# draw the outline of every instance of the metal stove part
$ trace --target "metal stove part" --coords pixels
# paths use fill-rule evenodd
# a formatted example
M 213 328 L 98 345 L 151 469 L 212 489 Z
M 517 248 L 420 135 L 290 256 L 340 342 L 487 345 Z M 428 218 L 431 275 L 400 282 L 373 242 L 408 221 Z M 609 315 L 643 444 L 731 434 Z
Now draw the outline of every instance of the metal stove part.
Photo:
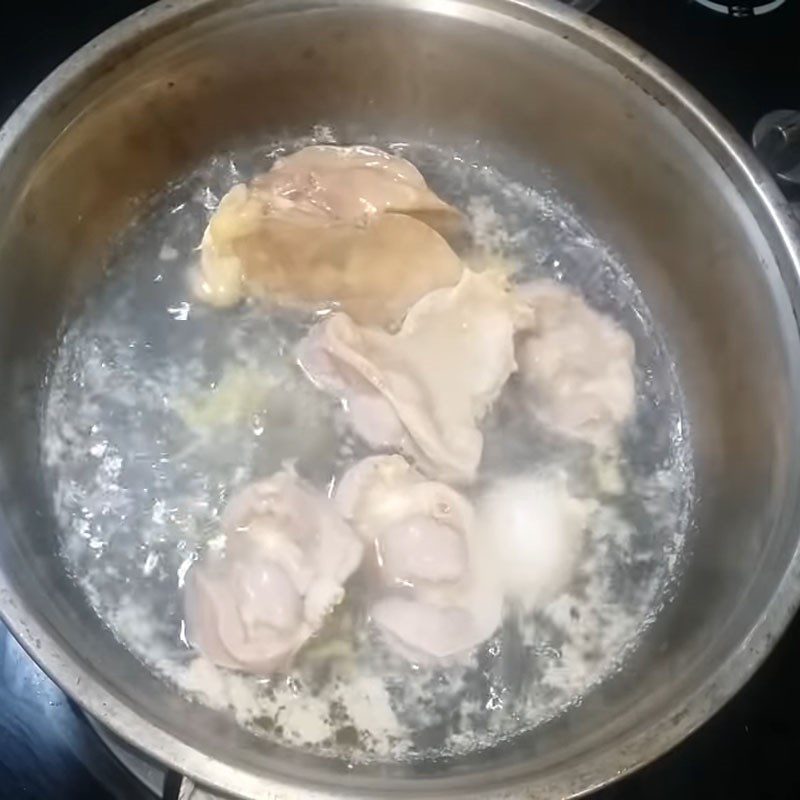
M 757 153 L 767 167 L 779 181 L 787 184 L 800 186 L 800 111 L 783 109 L 770 112 L 761 117 L 755 126 L 752 135 L 752 144 Z
M 739 18 L 747 18 L 767 14 L 783 6 L 786 0 L 693 0 L 699 5 L 716 12 Z
M 150 757 L 134 748 L 96 720 L 87 716 L 88 723 L 112 753 L 154 796 L 169 800 L 219 800 L 218 796 L 209 794 L 188 778 L 168 769 Z
M 164 793 L 165 781 L 167 773 L 166 769 L 157 762 L 134 748 L 87 714 L 86 719 L 88 723 L 110 751 L 129 772 L 138 779 L 140 783 L 157 797 L 161 797 Z
M 213 795 L 202 789 L 189 779 L 174 772 L 169 772 L 166 780 L 163 800 L 221 800 L 217 795 Z

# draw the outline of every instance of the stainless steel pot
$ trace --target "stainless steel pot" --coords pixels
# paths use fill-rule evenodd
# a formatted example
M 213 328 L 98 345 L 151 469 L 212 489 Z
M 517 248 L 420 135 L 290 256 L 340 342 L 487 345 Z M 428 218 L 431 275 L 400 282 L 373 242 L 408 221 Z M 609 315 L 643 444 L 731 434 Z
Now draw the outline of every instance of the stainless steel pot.
M 0 603 L 5 619 L 36 660 L 95 717 L 138 747 L 210 787 L 250 798 L 422 796 L 537 798 L 570 796 L 614 779 L 665 751 L 716 711 L 749 677 L 795 610 L 800 592 L 797 491 L 800 344 L 797 334 L 799 250 L 781 196 L 747 148 L 704 101 L 646 53 L 591 19 L 550 3 L 497 0 L 166 0 L 110 30 L 71 59 L 30 96 L 0 133 L 0 401 Z M 698 497 L 691 555 L 679 596 L 650 632 L 650 644 L 619 679 L 609 682 L 562 719 L 478 757 L 419 766 L 369 766 L 348 770 L 346 765 L 266 745 L 217 714 L 184 700 L 154 677 L 112 638 L 65 575 L 56 552 L 57 528 L 38 465 L 39 402 L 47 360 L 73 298 L 101 272 L 107 242 L 136 214 L 137 202 L 216 150 L 261 137 L 304 132 L 319 121 L 331 122 L 351 141 L 370 135 L 480 144 L 496 164 L 547 163 L 583 216 L 624 256 L 676 355 L 691 417 Z

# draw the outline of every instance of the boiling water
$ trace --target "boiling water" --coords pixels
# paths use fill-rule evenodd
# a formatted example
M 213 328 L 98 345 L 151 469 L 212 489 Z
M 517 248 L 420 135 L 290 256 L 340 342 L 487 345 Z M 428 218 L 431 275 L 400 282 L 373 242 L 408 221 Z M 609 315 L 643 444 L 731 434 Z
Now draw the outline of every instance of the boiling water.
M 171 187 L 120 243 L 105 283 L 91 295 L 62 340 L 49 381 L 43 454 L 63 535 L 62 552 L 67 566 L 99 615 L 132 653 L 190 697 L 234 716 L 240 724 L 272 740 L 355 761 L 413 759 L 470 752 L 527 730 L 567 710 L 619 668 L 667 599 L 678 574 L 691 496 L 692 474 L 680 393 L 670 358 L 632 281 L 609 249 L 596 240 L 552 189 L 521 186 L 489 167 L 429 146 L 391 145 L 421 168 L 435 191 L 470 215 L 475 245 L 517 264 L 519 280 L 547 276 L 575 285 L 593 306 L 613 315 L 637 341 L 638 414 L 624 433 L 623 457 L 611 470 L 594 462 L 590 449 L 537 428 L 516 406 L 512 384 L 486 422 L 482 480 L 558 462 L 568 470 L 576 492 L 598 499 L 581 568 L 569 592 L 534 614 L 522 616 L 510 609 L 502 629 L 467 662 L 438 668 L 409 665 L 386 651 L 357 613 L 358 603 L 345 603 L 285 675 L 260 678 L 218 669 L 192 650 L 185 637 L 181 592 L 187 570 L 218 529 L 218 515 L 233 491 L 253 479 L 266 477 L 290 459 L 300 475 L 324 491 L 365 449 L 346 434 L 338 405 L 309 385 L 293 361 L 293 347 L 314 320 L 248 306 L 224 312 L 193 302 L 186 279 L 209 216 L 230 185 L 268 168 L 281 147 L 215 158 L 190 178 Z

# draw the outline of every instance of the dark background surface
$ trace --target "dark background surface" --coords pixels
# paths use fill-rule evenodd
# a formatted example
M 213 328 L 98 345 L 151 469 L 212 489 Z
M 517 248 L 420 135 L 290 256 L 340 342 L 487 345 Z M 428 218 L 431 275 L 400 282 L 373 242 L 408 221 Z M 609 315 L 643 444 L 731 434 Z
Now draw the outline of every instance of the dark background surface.
M 752 681 L 726 708 L 682 745 L 650 767 L 593 796 L 592 800 L 732 800 L 800 800 L 800 621 L 796 620 Z M 686 0 L 604 0 L 593 13 L 628 35 L 695 85 L 748 138 L 760 115 L 777 108 L 800 108 L 800 0 L 789 0 L 778 10 L 760 17 L 731 19 Z M 0 625 L 0 800 L 136 800 L 147 797 L 117 763 L 61 693 L 43 676 Z M 147 4 L 139 0 L 74 0 L 23 2 L 4 7 L 0 30 L 0 121 L 4 120 L 42 78 L 82 44 L 114 22 Z

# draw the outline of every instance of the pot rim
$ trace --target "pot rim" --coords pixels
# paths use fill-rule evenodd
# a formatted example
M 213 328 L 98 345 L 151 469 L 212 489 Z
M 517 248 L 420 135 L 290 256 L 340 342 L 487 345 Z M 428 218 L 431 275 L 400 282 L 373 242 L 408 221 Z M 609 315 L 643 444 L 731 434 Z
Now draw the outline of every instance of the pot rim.
M 737 183 L 737 192 L 749 191 L 773 230 L 771 241 L 783 247 L 788 267 L 780 271 L 796 320 L 800 318 L 800 236 L 787 203 L 771 176 L 729 123 L 702 96 L 675 73 L 625 36 L 600 22 L 554 0 L 265 0 L 265 4 L 281 11 L 357 6 L 428 13 L 477 21 L 494 16 L 520 31 L 535 30 L 537 19 L 569 32 L 569 38 L 584 39 L 603 51 L 613 67 L 634 80 L 641 91 L 649 91 L 635 79 L 639 76 L 656 88 L 666 101 L 658 99 L 707 151 L 714 145 L 713 157 Z M 531 776 L 513 787 L 474 789 L 474 793 L 459 796 L 519 800 L 527 798 L 578 796 L 594 791 L 641 767 L 668 751 L 716 713 L 750 678 L 788 624 L 800 603 L 800 542 L 772 596 L 753 627 L 723 664 L 659 723 L 628 735 L 612 754 L 599 752 L 582 761 L 577 776 L 560 767 L 554 777 Z M 0 569 L 0 615 L 27 652 L 52 679 L 94 718 L 141 750 L 206 787 L 246 797 L 316 800 L 356 795 L 360 791 L 327 787 L 308 789 L 219 761 L 148 721 L 84 671 L 76 658 L 64 651 L 20 599 L 7 575 Z M 238 2 L 246 4 L 253 0 L 162 0 L 110 27 L 71 56 L 34 89 L 0 129 L 0 164 L 7 159 L 47 104 L 83 74 L 144 33 L 188 17 L 194 18 Z M 798 519 L 797 497 L 789 510 L 794 521 Z M 422 790 L 436 791 L 440 785 L 433 782 Z

